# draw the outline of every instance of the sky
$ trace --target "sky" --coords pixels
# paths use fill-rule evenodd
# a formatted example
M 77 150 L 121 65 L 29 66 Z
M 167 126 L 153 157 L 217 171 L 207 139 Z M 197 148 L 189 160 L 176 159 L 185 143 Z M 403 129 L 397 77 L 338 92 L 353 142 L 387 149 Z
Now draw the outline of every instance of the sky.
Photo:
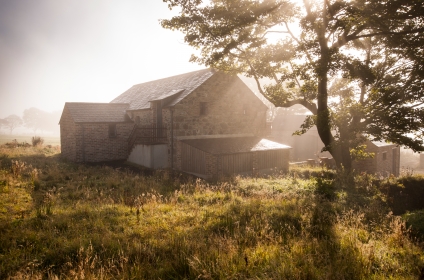
M 35 107 L 48 112 L 62 110 L 65 102 L 109 102 L 135 84 L 202 69 L 202 66 L 188 62 L 194 49 L 184 43 L 182 34 L 176 31 L 164 30 L 159 23 L 159 19 L 170 18 L 177 13 L 168 9 L 167 4 L 160 0 L 91 0 L 87 1 L 69 0 L 0 0 L 0 119 L 12 114 L 21 115 L 26 108 Z

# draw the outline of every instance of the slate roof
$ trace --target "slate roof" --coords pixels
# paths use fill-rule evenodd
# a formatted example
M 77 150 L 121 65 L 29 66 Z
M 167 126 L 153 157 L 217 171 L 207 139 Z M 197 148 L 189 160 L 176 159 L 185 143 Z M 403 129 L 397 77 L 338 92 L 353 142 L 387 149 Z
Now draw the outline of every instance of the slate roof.
M 164 106 L 172 106 L 176 104 L 211 77 L 216 71 L 212 69 L 201 70 L 161 79 L 135 85 L 111 101 L 111 103 L 129 103 L 130 105 L 129 110 L 133 110 L 146 109 L 150 108 L 150 101 L 161 100 L 166 98 L 168 99 Z
M 271 141 L 267 139 L 256 137 L 233 137 L 231 138 L 218 138 L 196 139 L 192 139 L 180 140 L 183 142 L 191 146 L 208 153 L 216 155 L 229 154 L 241 153 L 246 152 L 263 151 L 276 150 L 286 149 L 290 149 L 291 147 L 275 142 Z
M 125 103 L 94 103 L 72 102 L 66 102 L 65 105 L 73 119 L 77 123 L 91 123 L 95 122 L 102 123 L 110 123 L 125 122 L 132 121 L 127 117 L 126 111 L 129 107 L 129 104 Z

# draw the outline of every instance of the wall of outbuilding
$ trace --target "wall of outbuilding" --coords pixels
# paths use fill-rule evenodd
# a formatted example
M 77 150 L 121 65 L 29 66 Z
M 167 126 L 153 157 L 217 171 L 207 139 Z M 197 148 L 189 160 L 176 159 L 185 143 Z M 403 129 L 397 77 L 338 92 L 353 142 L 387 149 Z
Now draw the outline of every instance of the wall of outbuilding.
M 62 156 L 72 161 L 79 162 L 97 162 L 119 160 L 123 160 L 127 159 L 129 152 L 128 142 L 129 136 L 133 128 L 134 124 L 130 123 L 116 123 L 116 136 L 110 137 L 109 134 L 109 123 L 74 123 L 67 118 L 64 122 L 62 117 L 61 126 L 61 134 Z
M 82 153 L 80 158 L 85 162 L 95 162 L 119 160 L 126 160 L 129 154 L 128 147 L 128 140 L 131 132 L 134 125 L 131 123 L 116 123 L 116 136 L 110 137 L 109 134 L 109 123 L 87 123 L 79 125 L 80 133 L 80 145 Z
M 283 172 L 287 172 L 289 168 L 289 157 L 290 149 L 286 149 L 259 151 L 255 151 L 226 154 L 217 154 L 217 155 L 202 151 L 185 143 L 179 142 L 182 149 L 181 158 L 182 156 L 182 171 L 188 172 L 204 178 L 217 178 L 223 176 L 229 176 L 236 174 L 254 176 L 268 174 L 273 174 Z
M 400 148 L 394 145 L 390 145 L 378 146 L 368 142 L 366 151 L 374 153 L 374 157 L 362 160 L 358 160 L 353 162 L 353 167 L 356 171 L 361 172 L 366 172 L 372 174 L 377 174 L 386 177 L 392 175 L 399 176 L 400 162 Z
M 61 117 L 60 126 L 61 154 L 62 158 L 72 161 L 76 161 L 77 147 L 76 148 L 77 134 L 77 126 L 74 122 L 66 106 Z

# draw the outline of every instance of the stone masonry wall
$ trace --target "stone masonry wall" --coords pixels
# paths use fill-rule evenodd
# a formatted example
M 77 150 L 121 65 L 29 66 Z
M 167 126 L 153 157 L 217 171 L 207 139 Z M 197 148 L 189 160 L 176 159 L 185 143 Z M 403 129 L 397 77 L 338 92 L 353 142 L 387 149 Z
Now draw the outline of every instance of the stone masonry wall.
M 247 134 L 262 135 L 266 130 L 266 108 L 263 104 L 238 77 L 217 73 L 182 100 L 173 108 L 174 160 L 173 166 L 177 169 L 181 168 L 180 154 L 180 149 L 175 138 L 185 136 L 223 135 L 228 134 Z M 169 127 L 168 136 L 170 141 L 171 134 L 170 130 L 171 116 L 169 107 L 163 110 L 163 125 Z M 202 115 L 201 108 L 201 103 L 205 104 L 205 110 Z M 169 150 L 171 150 L 170 144 L 169 140 Z
M 76 161 L 76 131 L 77 129 L 76 125 L 72 119 L 70 114 L 67 108 L 65 108 L 62 115 L 60 123 L 61 153 L 62 157 L 71 161 Z
M 394 175 L 398 176 L 399 162 L 399 148 L 393 145 L 381 146 L 379 147 L 371 143 L 372 144 L 367 144 L 367 152 L 371 152 L 375 153 L 374 157 L 363 160 L 353 161 L 353 168 L 357 171 L 362 172 L 366 172 L 372 174 L 377 174 L 386 177 L 393 173 L 395 173 Z M 394 154 L 396 155 L 395 162 L 397 171 L 393 172 L 394 171 L 393 164 L 393 149 L 395 149 L 398 151 Z
M 128 139 L 134 125 L 133 123 L 116 123 L 116 130 L 117 134 L 113 137 L 109 137 L 109 123 L 84 123 L 82 124 L 77 124 L 76 137 L 76 145 L 77 149 L 76 158 L 76 162 L 95 162 L 119 160 L 127 159 L 128 155 Z
M 140 119 L 140 125 L 145 126 L 149 126 L 153 124 L 153 114 L 152 109 L 146 109 L 142 110 L 132 111 L 128 113 L 129 116 L 135 123 L 137 115 Z
M 366 172 L 371 174 L 375 174 L 377 171 L 377 163 L 378 147 L 372 143 L 368 143 L 366 151 L 369 152 L 375 153 L 375 155 L 373 158 L 369 158 L 361 160 L 357 160 L 352 162 L 353 169 L 359 172 Z
M 391 145 L 387 146 L 379 147 L 379 151 L 377 155 L 376 154 L 377 160 L 377 172 L 381 175 L 386 177 L 392 174 L 398 176 L 398 172 L 394 171 L 393 160 L 393 156 L 398 157 L 400 152 L 399 148 Z M 395 158 L 395 162 L 397 163 L 397 168 L 399 168 L 399 159 Z M 397 150 L 397 154 L 396 152 L 394 156 L 393 149 Z M 385 159 L 384 158 L 384 153 L 386 154 Z M 395 168 L 396 170 L 396 165 Z

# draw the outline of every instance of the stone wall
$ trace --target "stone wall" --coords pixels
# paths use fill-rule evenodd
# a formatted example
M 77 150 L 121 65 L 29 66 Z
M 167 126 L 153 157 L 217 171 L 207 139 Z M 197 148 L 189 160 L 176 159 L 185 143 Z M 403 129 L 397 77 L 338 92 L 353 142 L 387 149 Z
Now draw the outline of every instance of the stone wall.
M 172 118 L 173 124 L 174 145 L 173 149 L 174 153 L 174 161 L 172 165 L 177 169 L 181 169 L 180 154 L 180 149 L 175 138 L 189 136 L 222 135 L 245 134 L 264 135 L 267 130 L 266 119 L 266 112 L 267 108 L 253 92 L 236 76 L 231 76 L 220 73 L 216 73 L 204 83 L 177 104 L 175 105 L 173 109 L 165 108 L 162 115 L 164 126 L 168 127 L 169 150 L 171 155 L 171 114 L 170 110 L 173 110 Z
M 357 171 L 362 172 L 366 172 L 371 174 L 375 174 L 387 177 L 392 174 L 396 176 L 400 175 L 399 174 L 400 162 L 400 148 L 394 145 L 390 145 L 378 146 L 368 142 L 366 151 L 374 153 L 374 157 L 362 160 L 354 161 L 353 164 L 353 168 Z
M 60 121 L 61 155 L 62 157 L 71 161 L 76 161 L 76 135 L 77 127 L 72 118 L 67 108 L 65 107 Z
M 153 125 L 154 121 L 153 120 L 153 114 L 152 109 L 146 109 L 142 110 L 137 110 L 131 111 L 127 113 L 130 118 L 135 122 L 136 122 L 137 117 L 139 117 L 141 126 L 148 126 Z
M 400 148 L 393 145 L 391 145 L 387 146 L 379 147 L 379 151 L 377 155 L 377 173 L 381 174 L 383 176 L 388 176 L 392 174 L 396 176 L 400 175 L 399 174 L 400 162 Z M 396 166 L 392 165 L 394 164 L 398 166 Z
M 119 160 L 125 160 L 128 156 L 128 142 L 129 136 L 133 128 L 134 124 L 130 123 L 116 123 L 116 136 L 109 136 L 109 123 L 79 123 L 74 124 L 73 139 L 68 141 L 75 141 L 75 158 L 68 158 L 66 150 L 62 149 L 64 156 L 73 161 L 80 162 L 97 162 Z M 73 126 L 67 125 L 65 130 L 67 130 Z
M 113 123 L 91 122 L 75 122 L 68 109 L 65 105 L 60 121 L 61 139 L 61 156 L 66 159 L 76 162 L 97 162 L 119 160 L 123 160 L 127 158 L 129 153 L 128 148 L 129 137 L 135 125 L 131 122 L 117 122 Z M 110 132 L 110 125 L 115 127 L 113 135 Z

